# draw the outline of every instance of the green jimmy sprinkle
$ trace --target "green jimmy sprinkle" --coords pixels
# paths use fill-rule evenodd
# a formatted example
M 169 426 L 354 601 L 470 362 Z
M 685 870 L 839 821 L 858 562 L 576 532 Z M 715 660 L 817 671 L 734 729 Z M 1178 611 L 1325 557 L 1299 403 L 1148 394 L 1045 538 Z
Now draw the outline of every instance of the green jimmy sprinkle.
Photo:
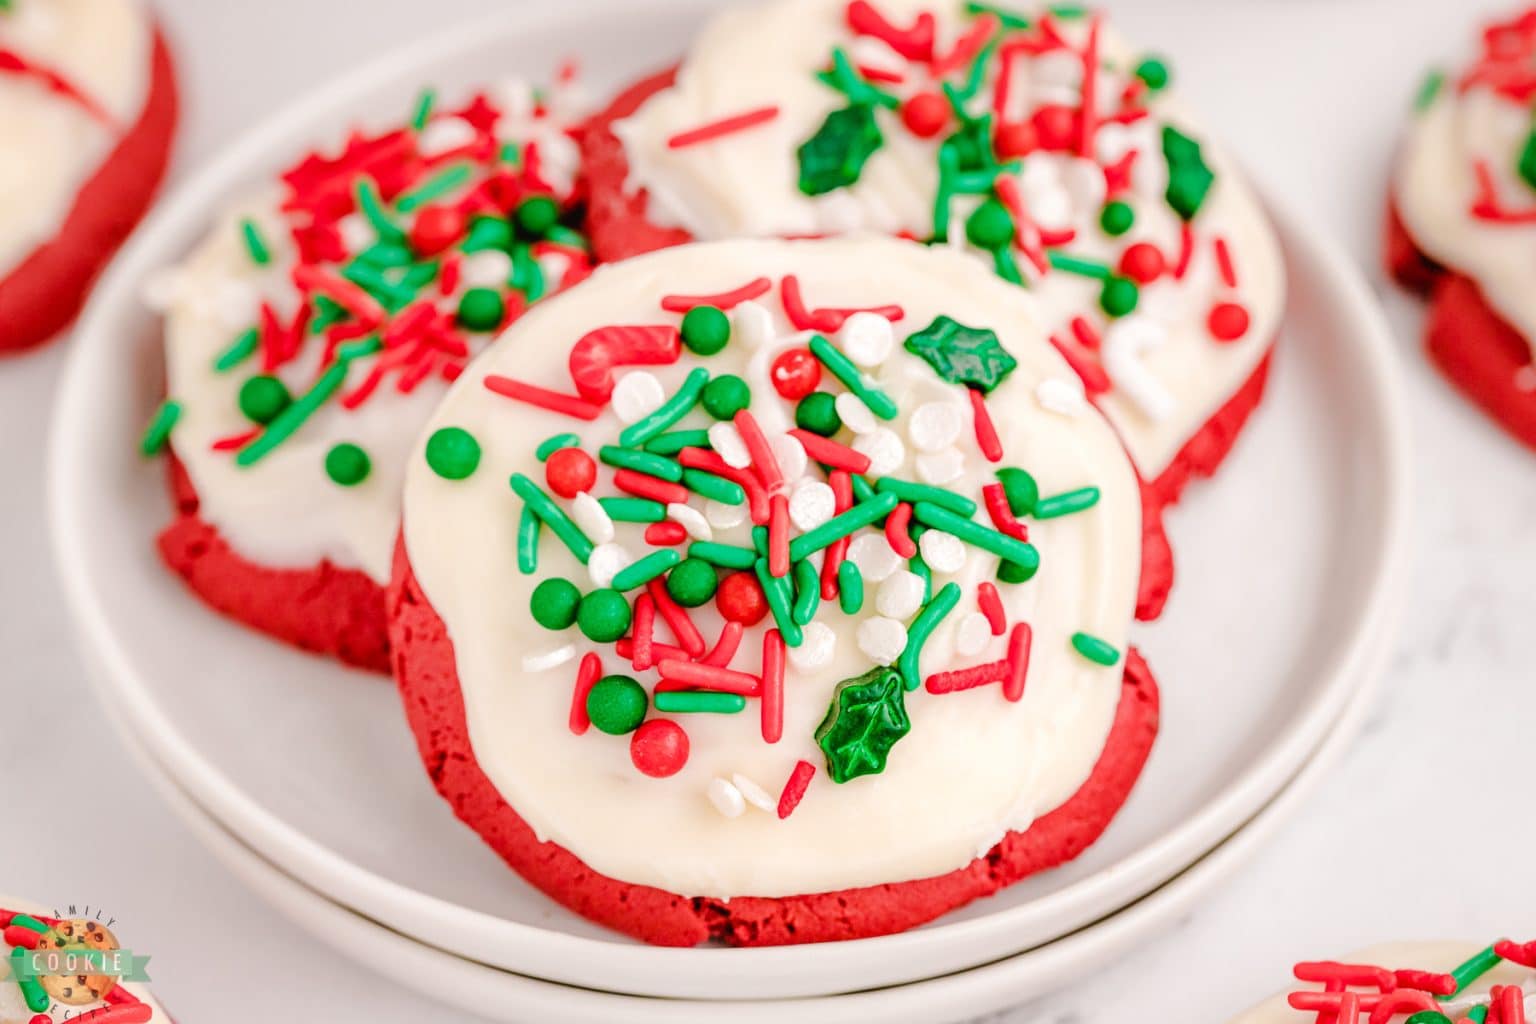
M 235 368 L 255 353 L 259 346 L 260 335 L 258 328 L 252 327 L 241 333 L 224 352 L 217 357 L 214 363 L 215 372 L 224 373 Z
M 616 522 L 643 523 L 660 523 L 666 518 L 666 507 L 662 503 L 649 499 L 633 497 L 605 497 L 598 500 L 599 504 L 612 520 Z
M 682 386 L 656 410 L 623 430 L 619 438 L 620 445 L 629 448 L 641 445 L 665 431 L 686 416 L 698 403 L 703 390 L 709 379 L 708 369 L 697 367 L 689 373 Z
M 254 220 L 247 218 L 241 222 L 242 238 L 249 256 L 254 264 L 261 266 L 268 265 L 272 259 L 271 251 L 264 239 L 259 227 Z
M 715 542 L 698 541 L 691 544 L 688 550 L 689 557 L 700 559 L 725 568 L 740 570 L 752 569 L 759 558 L 754 550 L 739 546 Z
M 856 614 L 862 609 L 864 601 L 864 587 L 862 575 L 854 562 L 846 560 L 840 564 L 838 569 L 839 601 L 841 609 L 845 614 L 852 615 Z
M 739 484 L 703 470 L 684 468 L 682 472 L 682 483 L 690 490 L 705 498 L 729 505 L 740 505 L 746 501 L 746 492 Z
M 796 597 L 792 609 L 792 617 L 796 624 L 803 626 L 811 622 L 815 617 L 820 601 L 820 583 L 819 574 L 814 564 L 807 559 L 794 564 L 794 578 Z
M 525 575 L 536 573 L 538 565 L 538 550 L 541 528 L 541 521 L 531 506 L 525 503 L 521 513 L 517 538 L 517 558 L 519 571 Z
M 1120 653 L 1117 648 L 1100 638 L 1084 632 L 1075 632 L 1071 638 L 1071 645 L 1082 656 L 1093 663 L 1105 666 L 1113 666 L 1120 660 Z
M 687 429 L 658 434 L 644 443 L 644 449 L 653 454 L 668 456 L 675 455 L 685 448 L 694 447 L 707 449 L 711 447 L 706 429 Z
M 922 648 L 939 624 L 957 605 L 961 596 L 961 588 L 956 582 L 950 582 L 925 606 L 914 621 L 909 631 L 907 644 L 897 662 L 906 690 L 915 691 L 921 683 L 919 663 Z
M 898 413 L 896 403 L 886 394 L 877 387 L 867 382 L 857 366 L 822 336 L 816 334 L 809 342 L 810 351 L 827 369 L 836 378 L 867 406 L 878 418 L 889 421 L 895 419 Z
M 675 549 L 666 548 L 657 550 L 629 565 L 614 575 L 611 585 L 613 589 L 623 592 L 642 586 L 659 577 L 677 565 L 682 561 L 682 555 Z
M 555 451 L 580 446 L 580 437 L 573 433 L 561 433 L 553 436 L 542 442 L 536 450 L 536 456 L 541 462 L 546 461 Z
M 900 502 L 896 495 L 887 493 L 862 502 L 847 511 L 791 540 L 789 553 L 791 561 L 799 561 L 860 529 L 888 516 Z
M 654 695 L 653 702 L 656 710 L 665 713 L 705 713 L 734 714 L 744 710 L 746 706 L 746 697 L 737 694 L 703 691 L 661 691 Z
M 580 562 L 586 564 L 592 552 L 593 545 L 580 528 L 540 487 L 524 474 L 518 473 L 511 477 L 511 488 L 553 532 Z
M 598 455 L 601 462 L 619 469 L 628 469 L 674 483 L 681 481 L 683 477 L 683 469 L 676 461 L 669 458 L 613 445 L 606 445 L 599 448 Z
M 799 624 L 794 621 L 792 608 L 793 600 L 793 586 L 788 576 L 775 578 L 769 570 L 767 559 L 759 556 L 754 563 L 754 570 L 764 594 L 771 614 L 786 645 L 790 647 L 799 647 L 803 641 L 803 633 Z
M 1036 519 L 1050 519 L 1077 513 L 1091 508 L 1097 504 L 1100 498 L 1100 488 L 1090 486 L 1046 498 L 1039 499 L 1036 503 L 1033 514 Z
M 140 450 L 144 456 L 154 456 L 164 451 L 168 443 L 171 432 L 182 414 L 182 405 L 174 400 L 167 400 L 156 410 L 141 439 Z

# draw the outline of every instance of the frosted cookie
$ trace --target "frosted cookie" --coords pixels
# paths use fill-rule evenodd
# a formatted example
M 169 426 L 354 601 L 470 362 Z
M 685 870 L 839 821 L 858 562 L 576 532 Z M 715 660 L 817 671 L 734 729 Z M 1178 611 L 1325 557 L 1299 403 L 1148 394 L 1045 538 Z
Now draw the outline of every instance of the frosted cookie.
M 1536 240 L 1536 134 L 1532 121 L 1536 92 L 1536 8 L 1484 29 L 1476 62 L 1458 74 L 1433 73 L 1425 82 L 1392 178 L 1386 232 L 1387 268 L 1405 286 L 1428 297 L 1431 305 L 1425 340 L 1431 360 L 1468 396 L 1524 443 L 1536 447 L 1536 365 L 1532 365 L 1536 325 L 1535 274 L 1527 267 L 1530 248 Z
M 1078 372 L 1083 388 L 1118 429 L 1147 488 L 1148 557 L 1139 614 L 1155 618 L 1167 596 L 1172 561 L 1160 530 L 1161 508 L 1176 500 L 1190 477 L 1215 472 L 1259 398 L 1283 302 L 1283 276 L 1277 247 L 1264 215 L 1237 170 L 1171 95 L 1167 64 L 1126 45 L 1097 13 L 1059 8 L 1035 13 L 955 0 L 778 0 L 723 12 L 706 27 L 677 69 L 639 84 L 596 119 L 585 143 L 592 184 L 591 230 L 600 256 L 612 258 L 690 238 L 830 235 L 863 228 L 953 246 L 987 269 L 1036 293 L 1051 340 Z
M 290 643 L 385 673 L 389 669 L 384 605 L 406 456 L 418 430 L 469 359 L 531 304 L 583 278 L 591 267 L 584 240 L 570 225 L 579 220 L 579 184 L 570 110 L 512 81 L 454 107 L 425 91 L 408 125 L 381 132 L 354 132 L 334 154 L 308 153 L 274 183 L 235 203 L 185 263 L 153 280 L 147 298 L 164 312 L 168 399 L 145 434 L 145 452 L 170 448 L 175 517 L 158 542 L 164 558 L 212 607 Z
M 1536 943 L 1520 944 L 1505 939 L 1483 949 L 1462 943 L 1398 943 L 1373 948 L 1339 961 L 1299 962 L 1292 971 L 1298 982 L 1293 991 L 1275 997 L 1234 1019 L 1230 1024 L 1367 1024 L 1525 1024 L 1528 1014 L 1536 1013 Z
M 398 680 L 424 762 L 443 797 L 526 879 L 577 912 L 655 944 L 776 944 L 853 938 L 903 930 L 1078 855 L 1102 833 L 1136 781 L 1158 727 L 1157 686 L 1129 640 L 1139 568 L 1140 512 L 1136 476 L 1108 423 L 1088 404 L 1064 410 L 1049 397 L 1073 372 L 1045 339 L 1032 298 L 944 251 L 875 236 L 835 241 L 746 241 L 682 246 L 599 269 L 586 283 L 532 311 L 468 369 L 432 419 L 410 462 L 390 610 Z
M 55 965 L 40 959 L 36 965 L 26 962 L 31 957 L 61 957 L 88 952 L 114 959 L 113 952 L 122 949 L 110 925 L 94 918 L 59 918 L 50 916 L 39 907 L 0 897 L 0 1021 L 22 1024 L 51 1024 L 68 1020 L 86 1020 L 94 1024 L 170 1024 L 171 1019 L 140 983 L 121 980 L 121 973 L 52 974 Z M 127 966 L 103 960 L 102 966 Z
M 168 162 L 177 116 L 177 94 L 169 52 L 149 15 L 136 0 L 0 0 L 0 353 L 32 346 L 51 338 L 76 317 L 94 279 L 150 203 Z

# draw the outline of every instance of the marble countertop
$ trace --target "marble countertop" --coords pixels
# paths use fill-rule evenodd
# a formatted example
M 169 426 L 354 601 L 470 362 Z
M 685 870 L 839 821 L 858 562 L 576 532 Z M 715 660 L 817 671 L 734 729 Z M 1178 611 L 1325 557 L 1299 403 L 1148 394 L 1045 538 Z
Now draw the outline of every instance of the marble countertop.
M 1536 828 L 1527 822 L 1528 733 L 1536 713 L 1530 645 L 1536 620 L 1536 461 L 1453 395 L 1418 355 L 1419 309 L 1398 294 L 1383 294 L 1401 343 L 1414 429 L 1416 555 L 1406 616 L 1379 698 L 1363 732 L 1326 784 L 1238 876 L 1152 946 L 1110 964 L 1092 981 L 994 1019 L 1009 1024 L 1095 1024 L 1151 1019 L 1221 1020 L 1287 983 L 1289 964 L 1393 938 L 1489 939 L 1509 931 L 1536 935 L 1536 886 L 1519 896 Z M 435 1005 L 331 956 L 316 970 L 320 949 L 222 869 L 138 778 L 83 678 L 48 551 L 42 484 L 50 398 L 68 343 L 0 365 L 0 692 L 0 779 L 14 779 L 56 757 L 91 768 L 100 796 L 88 812 L 28 788 L 7 788 L 0 820 L 0 890 L 43 900 L 94 899 L 131 926 L 136 946 L 155 951 L 158 992 L 182 1021 L 264 1022 L 273 1010 L 255 994 L 275 990 L 314 1019 L 365 1019 L 381 1024 L 443 1019 Z M 1340 239 L 1383 293 L 1390 292 L 1376 267 L 1384 175 L 1415 84 L 1431 62 L 1458 57 L 1470 42 L 1475 9 L 1498 10 L 1497 4 L 1402 0 L 1129 0 L 1111 4 L 1130 33 L 1172 56 L 1184 90 L 1260 178 L 1310 207 L 1315 221 Z M 372 0 L 366 18 L 342 0 L 271 0 L 261 3 L 159 0 L 178 47 L 189 100 L 178 173 L 185 175 L 262 113 L 423 28 L 425 7 L 402 0 Z M 447 22 L 504 7 L 504 0 L 433 0 L 432 19 Z

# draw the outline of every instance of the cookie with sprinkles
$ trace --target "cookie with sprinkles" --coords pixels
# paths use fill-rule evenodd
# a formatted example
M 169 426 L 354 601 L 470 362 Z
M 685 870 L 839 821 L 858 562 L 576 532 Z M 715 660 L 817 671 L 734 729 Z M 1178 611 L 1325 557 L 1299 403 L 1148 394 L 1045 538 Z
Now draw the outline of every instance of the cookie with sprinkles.
M 1536 1013 L 1536 943 L 1500 939 L 1484 947 L 1454 942 L 1420 942 L 1383 945 L 1342 959 L 1300 962 L 1293 967 L 1293 987 L 1234 1019 L 1231 1024 L 1440 1024 L 1523 1024 Z
M 398 680 L 425 765 L 453 809 L 528 880 L 577 912 L 655 944 L 778 944 L 851 938 L 904 930 L 1077 855 L 1105 829 L 1137 779 L 1158 727 L 1158 689 L 1127 637 L 1135 606 L 1141 533 L 1138 481 L 1109 423 L 1090 407 L 1065 418 L 1038 403 L 1039 388 L 1072 379 L 1070 365 L 1049 345 L 1032 298 L 949 252 L 873 235 L 859 240 L 701 242 L 602 267 L 584 284 L 534 310 L 467 369 L 434 417 L 410 462 L 390 609 Z M 443 456 L 470 438 L 481 457 L 471 468 Z
M 335 150 L 306 154 L 276 181 L 237 202 L 185 262 L 152 280 L 146 299 L 164 311 L 168 396 L 142 439 L 146 455 L 168 449 L 175 516 L 158 541 L 165 560 L 212 607 L 291 644 L 385 673 L 389 667 L 384 605 L 407 453 L 420 427 L 469 360 L 529 306 L 585 277 L 592 264 L 578 224 L 581 189 L 569 82 L 546 95 L 512 80 L 458 100 L 426 90 L 400 126 L 353 133 Z M 474 448 L 448 445 L 443 458 L 473 463 Z
M 1457 72 L 1433 71 L 1425 77 L 1391 182 L 1385 238 L 1386 266 L 1401 284 L 1430 301 L 1424 341 L 1431 361 L 1465 394 L 1526 445 L 1536 447 L 1536 307 L 1528 264 L 1536 223 L 1536 6 L 1483 28 L 1474 62 Z
M 113 967 L 128 968 L 118 957 L 133 955 L 135 962 L 145 958 L 135 952 L 115 953 L 122 948 L 108 923 L 94 918 L 58 918 L 38 906 L 0 896 L 0 1021 L 45 1024 L 67 1021 L 87 1021 L 91 1024 L 169 1024 L 171 1019 L 141 983 L 123 979 L 116 973 L 55 974 L 47 957 L 65 965 L 64 956 L 87 954 L 111 958 Z
M 0 354 L 37 345 L 56 335 L 75 318 L 95 278 L 151 202 L 169 160 L 177 118 L 177 89 L 166 41 L 138 0 L 0 0 Z
M 1171 585 L 1172 561 L 1161 528 L 1161 509 L 1178 499 L 1190 477 L 1215 473 L 1259 399 L 1283 302 L 1284 281 L 1279 252 L 1266 218 L 1234 165 L 1173 96 L 1167 62 L 1120 39 L 1100 13 L 1076 6 L 1025 8 L 963 0 L 774 0 L 724 12 L 705 27 L 677 70 L 634 86 L 596 119 L 585 144 L 592 182 L 591 229 L 598 253 L 609 259 L 689 238 L 824 236 L 868 229 L 957 248 L 987 270 L 1038 295 L 1051 340 L 1079 373 L 1079 384 L 1052 390 L 1047 400 L 1067 412 L 1091 400 L 1113 421 L 1146 485 L 1148 560 L 1138 614 L 1155 619 Z

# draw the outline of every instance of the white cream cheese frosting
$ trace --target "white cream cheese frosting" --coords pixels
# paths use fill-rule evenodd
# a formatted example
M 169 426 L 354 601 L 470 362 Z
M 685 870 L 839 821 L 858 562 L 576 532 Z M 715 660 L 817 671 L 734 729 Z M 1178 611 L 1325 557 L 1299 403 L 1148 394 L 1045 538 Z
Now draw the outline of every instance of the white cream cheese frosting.
M 1005 174 L 1031 222 L 1046 232 L 1043 247 L 1020 218 L 1019 237 L 1036 249 L 1076 257 L 1116 270 L 1121 253 L 1136 242 L 1157 246 L 1168 266 L 1185 265 L 1143 285 L 1136 310 L 1122 319 L 1107 316 L 1099 301 L 1102 281 L 1058 268 L 1042 273 L 1021 251 L 1013 251 L 1019 274 L 1039 296 L 1046 329 L 1074 346 L 1074 320 L 1082 318 L 1103 348 L 1084 357 L 1102 366 L 1111 386 L 1097 401 L 1118 429 L 1143 476 L 1154 479 L 1252 373 L 1270 348 L 1283 306 L 1283 272 L 1278 249 L 1264 215 L 1237 169 L 1163 88 L 1148 91 L 1136 74 L 1143 57 L 1114 35 L 1098 16 L 1065 17 L 1009 8 L 999 56 L 985 63 L 977 94 L 964 104 L 972 117 L 992 111 L 994 124 L 1027 125 L 1043 107 L 1071 114 L 1086 107 L 1085 62 L 1097 67 L 1090 86 L 1097 117 L 1090 141 L 1070 149 L 1033 149 Z M 873 114 L 883 142 L 869 157 L 855 183 L 811 197 L 799 187 L 798 151 L 848 98 L 818 78 L 838 48 L 886 94 L 907 101 L 916 93 L 960 84 L 970 63 L 937 78 L 928 63 L 906 60 L 884 41 L 851 29 L 848 0 L 776 0 L 729 9 L 707 24 L 682 61 L 675 84 L 648 99 L 633 115 L 614 124 L 630 165 L 627 190 L 647 192 L 649 220 L 686 229 L 697 238 L 824 235 L 862 229 L 926 239 L 935 238 L 940 146 L 955 124 L 928 138 L 905 129 L 900 112 L 877 105 Z M 1163 149 L 1165 125 L 1198 142 L 1215 179 L 1184 240 L 1184 222 L 1164 198 L 1169 182 Z M 947 55 L 978 22 L 962 0 L 875 0 L 874 9 L 890 24 L 904 30 L 928 14 L 936 20 L 936 54 Z M 770 110 L 772 118 L 707 142 L 675 146 L 677 135 L 745 113 Z M 992 254 L 967 241 L 966 220 L 983 196 L 959 195 L 952 202 L 949 240 L 991 266 Z M 1208 323 L 1212 308 L 1225 302 L 1243 307 L 1250 321 L 1237 338 L 1217 342 Z M 1116 236 L 1100 226 L 1106 198 L 1130 205 L 1135 223 Z M 1106 168 L 1126 169 L 1129 176 L 1112 190 Z M 1226 279 L 1217 244 L 1224 244 L 1235 279 Z
M 1389 971 L 1408 970 L 1448 973 L 1478 953 L 1483 947 L 1467 943 L 1441 942 L 1399 942 L 1372 947 L 1339 959 L 1342 964 L 1380 967 Z M 1499 964 L 1456 995 L 1436 1004 L 1452 1020 L 1459 1020 L 1469 1009 L 1487 1004 L 1492 986 L 1521 986 L 1527 994 L 1525 1002 L 1527 1014 L 1536 1014 L 1536 978 L 1531 969 L 1506 961 Z M 1307 1012 L 1293 1008 L 1288 1001 L 1290 991 L 1321 992 L 1322 984 L 1296 981 L 1292 988 L 1237 1016 L 1229 1024 L 1310 1024 L 1318 1018 L 1317 1011 Z M 1368 987 L 1351 988 L 1365 997 L 1377 991 Z M 1394 1022 L 1406 1019 L 1405 1015 L 1394 1015 Z M 1362 1013 L 1360 1021 L 1365 1021 L 1368 1014 Z
M 78 190 L 93 174 L 127 128 L 136 121 L 147 97 L 154 28 L 138 0 L 14 0 L 0 11 L 0 187 L 0 279 L 22 262 L 37 246 L 55 237 L 72 207 Z M 88 98 L 96 113 L 33 75 L 4 70 L 7 52 L 33 67 L 59 76 Z
M 1433 260 L 1473 278 L 1490 304 L 1529 342 L 1536 338 L 1536 294 L 1528 267 L 1530 250 L 1536 239 L 1536 187 L 1519 173 L 1521 158 L 1533 129 L 1532 96 L 1510 86 L 1512 76 L 1524 75 L 1536 48 L 1536 26 L 1529 16 L 1488 30 L 1500 39 L 1505 56 L 1497 61 L 1485 52 L 1478 67 L 1459 78 L 1436 75 L 1409 130 L 1392 183 L 1395 206 L 1414 243 Z M 1510 72 L 1506 74 L 1478 74 L 1479 69 Z
M 30 1024 L 39 1014 L 28 1006 L 24 994 L 13 973 L 11 955 L 16 947 L 0 941 L 0 1024 Z M 105 1001 L 93 1001 L 73 1004 L 50 998 L 48 1010 L 41 1012 L 46 1020 L 62 1022 L 80 1017 L 90 1012 L 113 1004 Z M 171 1019 L 142 983 L 128 981 L 117 983 L 123 991 L 151 1009 L 147 1024 L 170 1024 Z M 44 924 L 43 918 L 54 919 L 54 912 L 35 904 L 0 895 L 0 909 L 27 915 Z M 149 955 L 152 951 L 133 948 L 130 943 L 128 947 L 136 960 Z M 115 932 L 116 922 L 101 922 Z
M 599 268 L 585 284 L 534 309 L 469 367 L 432 419 L 407 469 L 403 536 L 412 571 L 452 639 L 474 757 L 494 786 L 542 839 L 557 843 L 606 876 L 690 896 L 786 896 L 930 877 L 963 867 L 998 841 L 1064 803 L 1087 778 L 1102 750 L 1118 705 L 1139 569 L 1140 511 L 1135 475 L 1109 424 L 1081 401 L 1048 409 L 1038 397 L 1073 374 L 1044 338 L 1031 296 L 978 271 L 967 257 L 879 236 L 816 242 L 746 241 L 690 245 Z M 749 410 L 776 452 L 791 495 L 818 485 L 823 475 L 785 434 L 794 405 L 775 394 L 771 368 L 784 352 L 808 345 L 783 310 L 782 281 L 794 275 L 810 308 L 863 309 L 898 304 L 903 317 L 889 327 L 862 318 L 825 337 L 863 363 L 864 379 L 896 402 L 895 418 L 881 422 L 845 393 L 837 402 L 845 426 L 833 437 L 881 462 L 869 470 L 918 481 L 927 470 L 945 491 L 977 500 L 1000 465 L 1028 468 L 1044 496 L 1098 487 L 1101 500 L 1080 512 L 1027 523 L 1041 566 L 1028 583 L 996 583 L 1009 632 L 997 636 L 978 612 L 978 589 L 998 572 L 998 557 L 929 533 L 918 544 L 933 564 L 932 592 L 956 583 L 962 597 L 921 649 L 921 677 L 1003 659 L 1018 623 L 1033 627 L 1032 651 L 1022 700 L 1006 701 L 997 683 L 942 695 L 920 688 L 904 696 L 911 730 L 890 749 L 883 772 L 833 782 L 816 734 L 840 683 L 903 651 L 915 607 L 904 576 L 878 527 L 863 530 L 850 550 L 871 572 L 860 611 L 844 615 L 837 599 L 821 602 L 801 647 L 787 652 L 782 739 L 764 742 L 757 699 L 741 714 L 656 714 L 681 724 L 691 742 L 687 763 L 671 777 L 649 778 L 632 765 L 629 737 L 567 727 L 579 663 L 596 652 L 604 674 L 632 674 L 649 690 L 657 680 L 574 627 L 551 632 L 529 616 L 534 585 L 558 575 L 588 594 L 611 578 L 614 565 L 585 564 L 544 529 L 534 574 L 519 571 L 518 526 L 524 504 L 508 484 L 513 473 L 546 482 L 536 449 L 550 436 L 574 431 L 588 454 L 617 443 L 636 393 L 673 394 L 696 368 L 740 376 L 752 390 Z M 500 377 L 570 395 L 569 353 L 577 339 L 608 325 L 677 325 L 661 298 L 720 294 L 756 280 L 764 293 L 734 309 L 731 341 L 716 355 L 618 371 L 614 399 L 590 423 L 509 398 L 486 387 Z M 994 333 L 1018 363 L 986 399 L 1004 450 L 999 464 L 980 453 L 967 393 L 902 346 L 941 316 Z M 426 461 L 427 440 L 446 427 L 467 430 L 480 444 L 479 466 L 467 480 L 441 478 Z M 671 512 L 696 539 L 749 547 L 752 521 L 694 497 L 704 515 Z M 556 498 L 627 564 L 651 550 L 638 523 L 603 524 Z M 816 767 L 808 791 L 788 818 L 773 813 L 781 790 L 800 760 Z M 747 628 L 731 669 L 756 673 L 770 617 Z M 711 645 L 725 622 L 713 600 L 689 612 Z M 1073 647 L 1073 634 L 1089 634 L 1109 645 L 1111 665 L 1092 661 Z M 734 445 L 724 420 L 709 435 L 729 461 Z M 706 429 L 713 419 L 696 408 L 673 429 Z M 590 494 L 619 496 L 605 466 Z M 843 390 L 824 375 L 822 390 Z
M 490 88 L 473 106 L 448 109 L 438 102 L 422 129 L 354 137 L 357 152 L 402 152 L 409 168 L 401 180 L 394 158 L 375 161 L 372 176 L 345 170 L 334 173 L 345 203 L 366 176 L 374 192 L 381 176 L 401 191 L 380 204 L 392 228 L 379 228 L 353 204 L 339 219 L 294 202 L 298 192 L 313 193 L 326 173 L 311 155 L 294 170 L 303 179 L 254 191 L 233 204 L 187 261 L 152 280 L 145 300 L 164 312 L 168 394 L 180 411 L 171 442 L 199 497 L 199 512 L 244 558 L 275 569 L 308 569 L 326 561 L 339 568 L 360 570 L 382 586 L 389 578 L 405 459 L 419 429 L 467 359 L 493 338 L 502 321 L 467 326 L 459 312 L 469 292 L 497 292 L 507 317 L 528 301 L 580 277 L 590 264 L 573 232 L 557 223 L 546 239 L 535 233 L 509 234 L 514 214 L 475 200 L 505 176 L 515 197 L 551 196 L 566 209 L 575 190 L 577 156 L 568 132 L 574 112 L 561 103 L 562 94 L 540 100 L 525 82 L 509 81 Z M 392 265 L 367 301 L 376 302 L 401 275 L 421 272 L 424 279 L 364 331 L 353 314 L 324 327 L 316 312 L 292 357 L 267 366 L 265 339 L 248 355 L 221 370 L 219 362 L 249 330 L 262 330 L 264 306 L 280 328 L 291 327 L 315 290 L 298 288 L 293 275 L 300 263 L 317 264 L 334 280 L 370 250 Z M 255 462 L 242 460 L 242 450 L 263 435 L 240 405 L 241 390 L 255 376 L 276 376 L 295 399 L 314 389 L 340 345 L 382 338 L 384 350 L 351 360 L 342 384 L 283 441 Z M 429 211 L 446 207 L 471 210 L 459 239 L 443 251 L 423 252 L 411 235 Z M 370 466 L 361 482 L 340 484 L 328 475 L 326 456 L 342 443 L 362 448 Z M 298 242 L 321 223 L 338 251 L 306 255 Z M 450 186 L 428 202 L 412 203 L 412 192 L 446 181 Z M 265 264 L 254 258 L 247 231 L 254 231 L 267 255 Z M 429 326 L 408 327 L 430 307 Z M 353 401 L 377 374 L 376 385 L 361 402 Z

